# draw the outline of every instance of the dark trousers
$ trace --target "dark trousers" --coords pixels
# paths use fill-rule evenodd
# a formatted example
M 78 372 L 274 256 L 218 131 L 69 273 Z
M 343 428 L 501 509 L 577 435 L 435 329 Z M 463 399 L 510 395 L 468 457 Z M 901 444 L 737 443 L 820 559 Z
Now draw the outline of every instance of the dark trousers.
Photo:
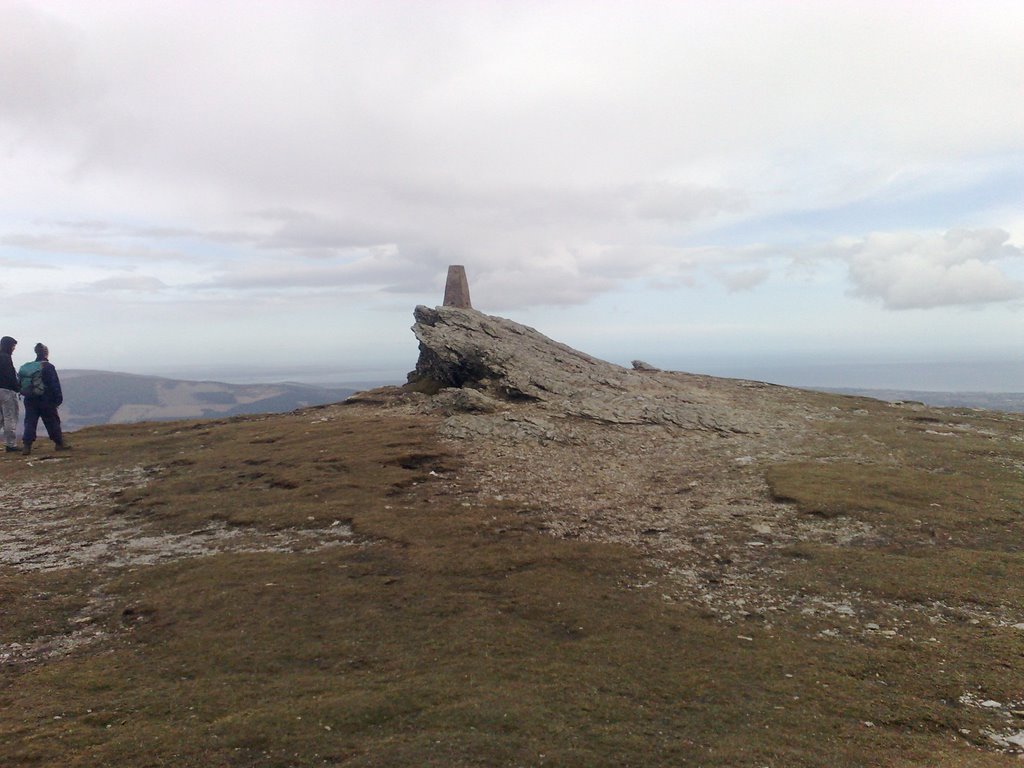
M 57 406 L 30 398 L 24 399 L 25 413 L 23 436 L 23 443 L 30 444 L 36 439 L 38 420 L 42 420 L 48 436 L 59 446 L 63 443 L 61 424 Z

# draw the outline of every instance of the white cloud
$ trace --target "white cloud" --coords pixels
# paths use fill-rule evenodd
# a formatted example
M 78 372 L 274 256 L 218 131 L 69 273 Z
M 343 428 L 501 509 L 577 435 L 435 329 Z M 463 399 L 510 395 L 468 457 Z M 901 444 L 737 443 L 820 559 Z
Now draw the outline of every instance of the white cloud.
M 1019 97 L 1024 6 L 1015 2 L 770 4 L 757 1 L 480 3 L 467 0 L 251 3 L 246 0 L 128 2 L 124 0 L 0 0 L 0 262 L 47 270 L 47 290 L 72 292 L 79 323 L 108 318 L 111 307 L 195 301 L 175 322 L 238 350 L 237 333 L 275 333 L 260 301 L 301 312 L 315 301 L 324 328 L 345 312 L 439 300 L 447 263 L 466 264 L 477 305 L 496 310 L 563 305 L 578 310 L 618 292 L 645 303 L 645 289 L 726 291 L 734 312 L 819 270 L 814 289 L 843 293 L 817 254 L 786 249 L 849 234 L 849 279 L 857 294 L 896 308 L 999 302 L 1019 295 L 1008 252 L 977 234 L 980 226 L 1021 229 L 1012 173 L 1024 154 L 1024 101 Z M 912 200 L 922 189 L 941 190 L 951 220 L 935 223 L 877 221 L 888 202 Z M 963 244 L 924 236 L 867 236 L 871 230 L 973 227 Z M 11 301 L 42 282 L 42 273 L 22 269 L 4 288 Z M 854 211 L 842 225 L 807 223 L 815 211 Z M 956 203 L 981 189 L 992 196 L 973 208 Z M 1003 174 L 998 196 L 986 182 Z M 245 322 L 224 323 L 230 313 L 249 316 Z
M 16 233 L 0 237 L 0 246 L 16 249 L 50 254 L 88 256 L 104 259 L 108 258 L 135 262 L 162 259 L 176 260 L 182 258 L 179 252 L 139 244 L 138 241 L 126 244 L 118 241 L 119 237 L 102 234 L 86 237 L 66 234 L 60 231 L 61 227 L 54 225 L 49 233 Z
M 720 271 L 718 277 L 730 292 L 738 292 L 752 289 L 765 282 L 771 276 L 771 270 L 766 267 L 753 267 L 751 268 L 728 271 Z
M 83 79 L 74 27 L 47 13 L 40 12 L 27 4 L 6 1 L 0 9 L 0 71 L 0 126 L 20 124 L 33 130 L 52 135 L 75 110 L 87 105 L 94 94 Z
M 120 275 L 106 278 L 81 286 L 85 290 L 102 293 L 111 292 L 156 293 L 166 289 L 166 284 L 157 278 L 149 276 L 137 275 Z
M 880 299 L 885 307 L 891 309 L 923 309 L 954 305 L 975 305 L 1012 300 L 1024 296 L 1024 283 L 1012 278 L 1001 267 L 1003 263 L 1024 258 L 1024 249 L 1008 244 L 1009 234 L 1001 230 L 955 230 L 942 234 L 923 235 L 903 233 L 871 235 L 859 242 L 844 247 L 854 294 L 865 298 Z

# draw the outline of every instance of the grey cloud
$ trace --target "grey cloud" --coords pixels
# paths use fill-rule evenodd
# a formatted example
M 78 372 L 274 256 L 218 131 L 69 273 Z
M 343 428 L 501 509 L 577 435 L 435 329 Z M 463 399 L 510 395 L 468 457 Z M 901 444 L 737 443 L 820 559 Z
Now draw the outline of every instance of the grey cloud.
M 156 293 L 164 290 L 168 287 L 164 282 L 154 277 L 139 275 L 120 275 L 95 281 L 80 287 L 80 290 L 92 292 L 125 292 Z
M 596 295 L 610 290 L 617 285 L 616 281 L 598 275 L 557 268 L 540 271 L 509 268 L 486 272 L 470 285 L 474 304 L 495 311 L 503 311 L 531 306 L 552 305 L 576 305 L 585 303 Z
M 68 230 L 86 236 L 97 238 L 104 237 L 110 238 L 119 237 L 141 238 L 158 240 L 163 239 L 198 238 L 213 239 L 214 233 L 204 233 L 199 230 L 182 227 L 131 225 L 125 223 L 91 219 L 65 220 L 51 222 L 38 220 L 34 223 L 41 229 L 55 228 L 59 231 Z
M 738 292 L 751 289 L 765 282 L 771 276 L 771 270 L 765 267 L 751 267 L 751 268 L 727 271 L 720 271 L 717 275 L 718 279 L 725 285 L 730 292 Z
M 16 270 L 14 269 L 37 270 L 49 270 L 54 271 L 60 268 L 50 264 L 42 263 L 37 259 L 32 259 L 0 258 L 0 265 L 5 269 Z
M 433 212 L 451 210 L 486 224 L 545 228 L 553 225 L 560 229 L 584 226 L 604 228 L 613 223 L 617 226 L 630 221 L 641 222 L 687 223 L 727 212 L 742 210 L 748 203 L 743 193 L 735 189 L 671 182 L 638 182 L 582 188 L 566 184 L 478 184 L 453 183 L 435 184 L 412 184 L 404 183 L 387 190 L 394 199 L 415 209 L 426 208 Z
M 998 229 L 952 230 L 944 234 L 876 233 L 858 242 L 844 246 L 841 253 L 848 263 L 853 295 L 880 300 L 887 309 L 921 309 L 958 305 L 977 305 L 1014 300 L 1024 296 L 1024 284 L 1012 278 L 1001 268 L 1000 262 L 1024 258 L 1024 249 L 1008 244 L 1009 233 Z
M 0 237 L 0 245 L 25 250 L 43 252 L 58 255 L 74 254 L 96 256 L 125 260 L 180 259 L 180 252 L 153 248 L 145 245 L 122 245 L 105 238 L 93 238 L 59 234 L 11 234 Z
M 0 118 L 24 120 L 34 127 L 39 127 L 65 116 L 68 108 L 86 103 L 90 95 L 80 75 L 73 32 L 71 27 L 24 3 L 0 3 Z
M 436 282 L 448 263 L 465 263 L 485 294 L 493 289 L 494 300 L 505 307 L 580 303 L 629 280 L 672 265 L 685 270 L 694 256 L 682 249 L 657 245 L 663 221 L 652 223 L 654 215 L 679 219 L 712 215 L 737 202 L 738 196 L 725 190 L 675 184 L 635 184 L 581 191 L 566 187 L 482 189 L 455 183 L 435 187 L 411 187 L 391 190 L 405 208 L 393 215 L 396 224 L 356 213 L 331 216 L 281 205 L 248 213 L 255 225 L 246 242 L 258 252 L 277 253 L 276 258 L 257 257 L 226 263 L 205 287 L 233 290 L 282 288 L 336 289 L 348 286 L 374 287 L 384 292 L 416 294 Z M 634 247 L 625 248 L 614 243 L 625 227 L 633 231 Z
M 400 233 L 396 230 L 387 233 L 379 231 L 359 221 L 350 219 L 333 219 L 293 210 L 280 210 L 264 212 L 261 217 L 277 225 L 273 232 L 258 241 L 258 247 L 265 249 L 282 249 L 307 251 L 313 254 L 330 255 L 350 249 L 368 247 L 394 241 Z
M 82 254 L 143 261 L 154 258 L 224 260 L 205 288 L 228 290 L 345 290 L 350 286 L 413 294 L 434 286 L 446 263 L 466 263 L 483 294 L 508 307 L 581 302 L 635 278 L 678 285 L 704 269 L 736 291 L 767 279 L 766 253 L 675 247 L 712 221 L 760 207 L 790 185 L 813 196 L 803 183 L 821 166 L 806 159 L 861 146 L 860 122 L 831 107 L 860 103 L 835 89 L 834 75 L 791 58 L 791 30 L 773 26 L 748 56 L 730 44 L 775 14 L 765 10 L 743 17 L 709 7 L 652 6 L 644 22 L 631 11 L 616 11 L 602 23 L 579 25 L 579 10 L 567 5 L 538 14 L 482 4 L 461 8 L 457 25 L 449 12 L 370 3 L 212 4 L 200 14 L 159 3 L 152 16 L 124 18 L 125 6 L 107 5 L 94 12 L 73 4 L 47 11 L 8 2 L 0 10 L 0 120 L 73 125 L 74 137 L 26 134 L 44 157 L 76 158 L 83 217 L 50 233 L 6 236 L 4 245 L 44 253 Z M 996 300 L 1017 290 L 994 262 L 977 254 L 1006 253 L 988 242 L 975 247 L 976 233 L 963 242 L 899 256 L 875 240 L 845 254 L 856 291 L 895 307 Z M 791 88 L 766 89 L 764 54 Z M 875 104 L 876 78 L 856 82 L 858 99 Z M 914 257 L 928 267 L 927 280 L 901 280 Z M 140 226 L 94 220 L 104 206 Z M 92 205 L 90 184 L 117 199 Z M 822 51 L 830 61 L 845 61 L 853 48 Z M 865 114 L 888 115 L 891 100 L 882 98 Z M 196 241 L 196 248 L 158 249 L 178 239 Z M 674 44 L 682 28 L 691 30 L 693 46 Z M 804 43 L 816 41 L 815 25 L 799 28 Z M 939 83 L 927 66 L 919 66 L 922 84 Z M 736 102 L 751 110 L 749 119 L 736 120 Z M 975 124 L 958 119 L 952 125 L 971 134 Z M 861 43 L 855 24 L 844 44 Z M 832 136 L 825 149 L 809 138 Z M 624 36 L 613 19 L 630 21 Z
M 191 287 L 207 290 L 330 290 L 374 287 L 388 291 L 403 290 L 395 286 L 403 285 L 413 291 L 438 274 L 440 259 L 430 263 L 424 260 L 420 251 L 403 251 L 397 247 L 369 248 L 347 257 L 308 258 L 308 254 L 286 255 L 276 259 L 247 260 L 240 263 L 225 264 L 212 280 Z
M 746 196 L 737 190 L 665 183 L 633 185 L 628 191 L 634 202 L 632 207 L 639 218 L 657 220 L 670 223 L 675 222 L 688 222 L 701 218 L 727 212 L 737 212 L 746 208 L 749 204 Z

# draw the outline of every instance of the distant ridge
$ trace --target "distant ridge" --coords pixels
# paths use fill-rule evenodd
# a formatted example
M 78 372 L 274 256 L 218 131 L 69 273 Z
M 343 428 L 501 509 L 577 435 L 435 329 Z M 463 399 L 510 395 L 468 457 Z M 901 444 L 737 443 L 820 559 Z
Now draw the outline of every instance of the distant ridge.
M 820 391 L 868 397 L 889 402 L 912 401 L 938 407 L 963 407 L 1015 413 L 1024 412 L 1024 393 L 971 391 L 957 392 L 945 392 L 890 389 L 841 388 L 806 387 L 815 391 Z
M 324 387 L 293 383 L 240 385 L 211 381 L 191 381 L 152 376 L 93 370 L 68 369 L 59 371 L 65 400 L 61 410 L 62 421 L 68 431 L 98 424 L 123 423 L 232 416 L 244 414 L 287 412 L 298 408 L 340 401 L 352 394 L 355 389 Z

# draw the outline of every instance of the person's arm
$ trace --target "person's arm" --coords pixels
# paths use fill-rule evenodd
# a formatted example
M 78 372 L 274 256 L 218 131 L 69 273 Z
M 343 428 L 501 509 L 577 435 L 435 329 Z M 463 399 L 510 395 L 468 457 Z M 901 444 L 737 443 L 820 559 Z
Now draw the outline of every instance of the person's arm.
M 0 357 L 3 369 L 0 372 L 0 378 L 12 385 L 16 391 L 20 389 L 20 381 L 13 364 L 13 360 L 8 356 Z
M 44 381 L 50 401 L 56 406 L 60 406 L 63 401 L 62 391 L 58 375 L 55 368 L 51 363 L 43 366 Z

